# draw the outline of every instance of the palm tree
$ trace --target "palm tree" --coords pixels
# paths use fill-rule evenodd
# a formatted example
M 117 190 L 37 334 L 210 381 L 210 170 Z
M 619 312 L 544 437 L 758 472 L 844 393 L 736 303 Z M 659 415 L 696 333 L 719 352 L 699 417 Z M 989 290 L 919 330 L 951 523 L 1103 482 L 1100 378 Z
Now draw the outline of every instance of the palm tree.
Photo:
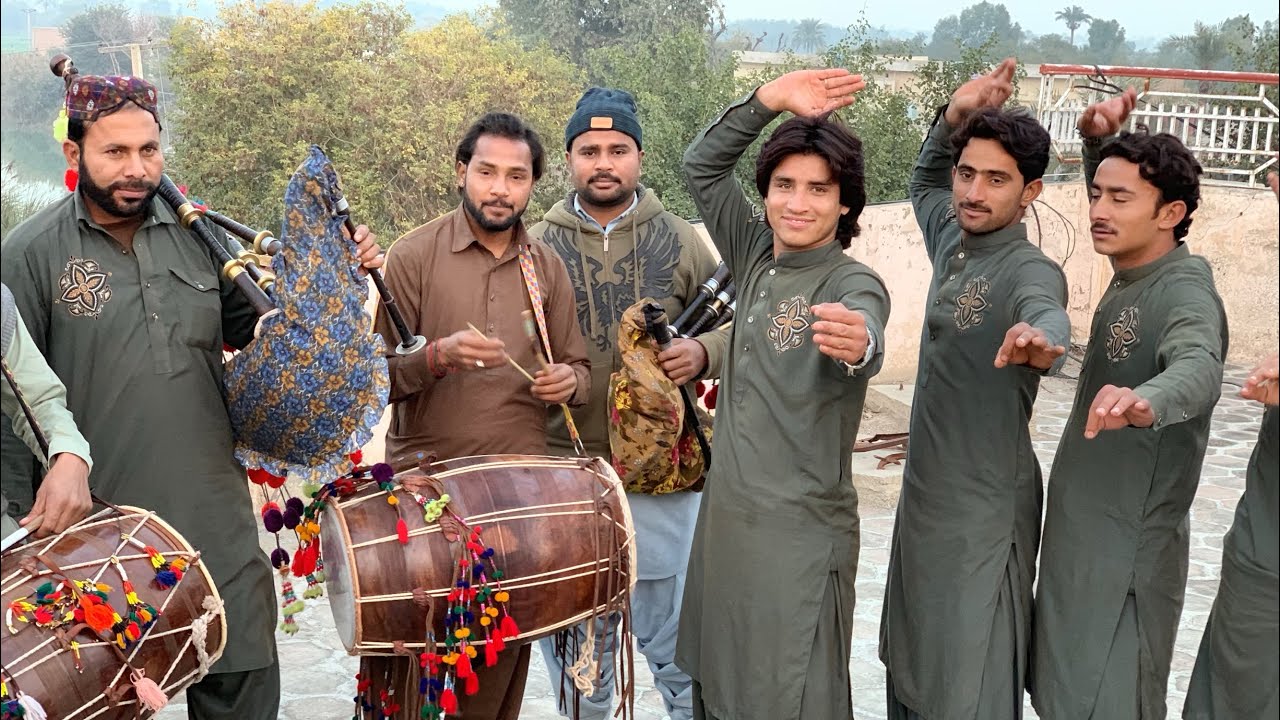
M 799 52 L 818 53 L 826 49 L 826 32 L 827 26 L 819 19 L 806 19 L 799 22 L 793 32 L 792 46 Z
M 1073 5 L 1065 8 L 1055 14 L 1055 19 L 1063 21 L 1069 29 L 1069 42 L 1074 46 L 1074 35 L 1075 31 L 1085 24 L 1091 22 L 1092 16 L 1085 12 L 1082 7 Z
M 1178 36 L 1174 39 L 1176 44 L 1192 56 L 1193 63 L 1197 69 L 1211 70 L 1230 53 L 1229 39 L 1220 26 L 1208 25 L 1196 20 L 1194 27 L 1194 31 L 1191 35 Z

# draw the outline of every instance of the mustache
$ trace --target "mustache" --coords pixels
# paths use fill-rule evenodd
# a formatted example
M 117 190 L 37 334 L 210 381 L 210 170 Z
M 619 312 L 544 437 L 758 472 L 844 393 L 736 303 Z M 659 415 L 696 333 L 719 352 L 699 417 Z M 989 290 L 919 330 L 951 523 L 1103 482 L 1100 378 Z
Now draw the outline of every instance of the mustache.
M 110 184 L 106 189 L 109 192 L 114 192 L 120 190 L 150 192 L 156 189 L 157 185 L 148 182 L 144 180 L 138 180 L 134 181 L 121 181 Z
M 961 209 L 986 212 L 991 212 L 990 208 L 979 203 L 966 202 L 958 204 Z
M 621 179 L 616 176 L 606 172 L 594 174 L 588 181 L 588 184 L 592 183 L 598 180 L 604 180 L 611 181 L 618 184 L 621 184 Z
M 1112 233 L 1116 233 L 1115 229 L 1111 226 L 1105 223 L 1101 222 L 1096 222 L 1090 225 L 1091 231 L 1102 231 Z
M 490 207 L 514 210 L 514 205 L 505 201 L 489 201 L 481 203 L 480 207 L 483 208 Z

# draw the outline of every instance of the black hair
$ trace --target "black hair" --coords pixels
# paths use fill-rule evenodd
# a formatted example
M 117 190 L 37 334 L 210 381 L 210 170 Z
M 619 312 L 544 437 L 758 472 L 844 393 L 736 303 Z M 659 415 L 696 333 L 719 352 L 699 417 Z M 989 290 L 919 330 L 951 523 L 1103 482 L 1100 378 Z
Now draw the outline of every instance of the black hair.
M 953 165 L 958 165 L 962 153 L 971 139 L 984 139 L 995 140 L 1016 162 L 1024 186 L 1043 177 L 1049 161 L 1051 140 L 1049 133 L 1027 110 L 1020 108 L 1003 109 L 997 108 L 985 108 L 969 115 L 951 137 Z
M 78 146 L 83 150 L 84 139 L 87 132 L 88 124 L 84 120 L 77 118 L 68 118 L 67 129 L 67 138 Z
M 1175 239 L 1181 239 L 1187 235 L 1192 221 L 1192 215 L 1198 206 L 1200 198 L 1199 177 L 1204 171 L 1192 153 L 1177 137 L 1169 133 L 1149 134 L 1144 128 L 1138 131 L 1122 133 L 1113 141 L 1102 148 L 1100 155 L 1101 159 L 1115 157 L 1137 165 L 1141 177 L 1160 191 L 1160 202 L 1157 208 L 1176 201 L 1182 201 L 1186 207 L 1186 213 L 1183 219 L 1173 230 Z
M 469 165 L 479 139 L 484 136 L 497 136 L 525 143 L 531 151 L 533 177 L 535 181 L 541 179 L 545 166 L 545 155 L 543 146 L 537 133 L 523 121 L 512 114 L 496 112 L 486 114 L 476 121 L 467 131 L 457 147 L 455 159 L 463 165 Z
M 833 179 L 838 183 L 840 191 L 839 203 L 850 209 L 837 221 L 836 238 L 844 249 L 848 249 L 852 240 L 860 231 L 858 219 L 866 204 L 866 197 L 863 148 L 861 140 L 842 124 L 832 119 L 828 113 L 817 117 L 794 117 L 782 123 L 762 146 L 757 157 L 755 179 L 757 189 L 762 197 L 766 197 L 774 170 L 788 157 L 795 155 L 813 155 L 821 158 L 827 163 Z

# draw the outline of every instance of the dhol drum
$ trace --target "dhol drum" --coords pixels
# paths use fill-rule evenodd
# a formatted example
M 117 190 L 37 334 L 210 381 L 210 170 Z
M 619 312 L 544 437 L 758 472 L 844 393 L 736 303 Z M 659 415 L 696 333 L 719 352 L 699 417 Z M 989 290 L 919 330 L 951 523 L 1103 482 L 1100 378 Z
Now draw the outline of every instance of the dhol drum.
M 448 594 L 457 584 L 459 554 L 471 528 L 482 528 L 483 544 L 493 549 L 492 567 L 501 569 L 501 589 L 510 594 L 505 606 L 521 632 L 507 641 L 523 644 L 623 606 L 635 582 L 634 531 L 626 496 L 613 469 L 601 459 L 505 455 L 453 459 L 402 472 L 393 477 L 396 504 L 387 503 L 387 491 L 373 484 L 327 505 L 322 519 L 321 552 L 325 562 L 329 601 L 342 642 L 352 655 L 390 655 L 399 650 L 426 650 L 427 616 L 432 617 L 435 637 L 443 637 Z M 449 495 L 448 509 L 461 523 L 427 522 L 420 504 L 440 497 L 441 493 Z M 404 543 L 396 528 L 402 518 Z
M 0 593 L 4 606 L 6 629 L 0 632 L 0 654 L 8 702 L 16 703 L 19 692 L 36 701 L 50 717 L 62 720 L 110 720 L 151 716 L 150 706 L 164 701 L 157 689 L 169 697 L 202 678 L 223 652 L 227 630 L 221 599 L 213 581 L 195 551 L 178 532 L 150 511 L 126 506 L 100 511 L 60 534 L 11 549 L 0 558 Z

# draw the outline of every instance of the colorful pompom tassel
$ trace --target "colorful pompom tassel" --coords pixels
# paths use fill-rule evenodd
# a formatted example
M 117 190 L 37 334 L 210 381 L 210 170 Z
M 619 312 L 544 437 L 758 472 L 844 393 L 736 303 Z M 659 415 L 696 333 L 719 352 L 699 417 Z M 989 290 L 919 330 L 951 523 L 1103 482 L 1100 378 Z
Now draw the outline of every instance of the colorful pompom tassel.
M 396 530 L 398 539 L 401 544 L 407 544 L 409 540 L 407 524 L 402 517 L 397 519 Z
M 289 635 L 297 634 L 299 628 L 293 617 L 305 608 L 304 603 L 296 598 L 291 582 L 286 581 L 282 585 L 281 591 L 282 597 L 282 614 L 283 618 L 279 629 Z

